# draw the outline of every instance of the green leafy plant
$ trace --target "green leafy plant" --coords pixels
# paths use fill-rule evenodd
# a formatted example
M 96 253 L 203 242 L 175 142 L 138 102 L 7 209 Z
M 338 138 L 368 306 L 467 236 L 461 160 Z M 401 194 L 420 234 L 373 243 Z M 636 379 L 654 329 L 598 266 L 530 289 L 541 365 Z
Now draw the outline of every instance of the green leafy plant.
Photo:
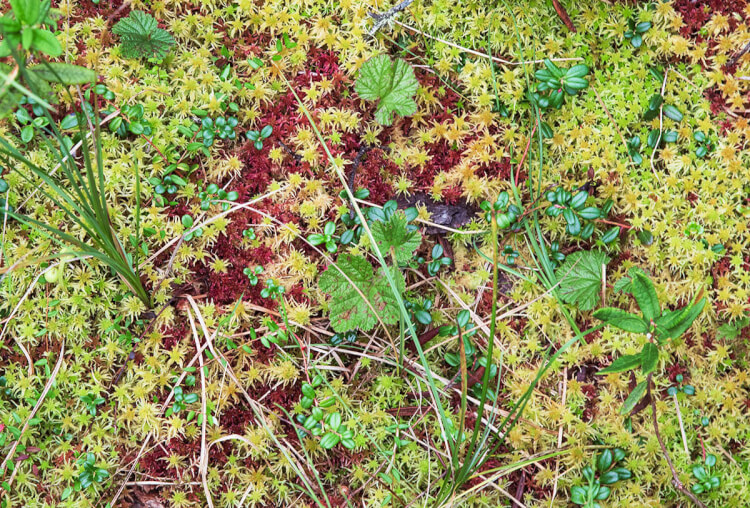
M 315 246 L 323 244 L 328 252 L 332 253 L 337 251 L 336 239 L 334 235 L 336 228 L 335 223 L 328 221 L 324 227 L 324 232 L 321 234 L 312 234 L 308 236 L 308 242 Z
M 432 316 L 430 312 L 432 308 L 433 304 L 432 300 L 425 298 L 421 302 L 417 301 L 418 302 L 405 301 L 404 304 L 406 308 L 414 318 L 418 322 L 424 325 L 429 325 L 432 321 Z
M 105 399 L 93 393 L 91 393 L 81 397 L 81 401 L 85 404 L 91 416 L 96 416 L 97 412 L 97 406 L 106 403 Z
M 436 244 L 431 251 L 431 259 L 427 265 L 427 271 L 430 276 L 436 276 L 442 267 L 449 266 L 453 263 L 450 257 L 444 256 L 444 249 L 440 244 Z M 421 264 L 426 262 L 424 258 L 420 256 L 417 258 L 417 262 Z
M 566 232 L 572 236 L 589 239 L 595 231 L 597 219 L 606 219 L 614 203 L 611 199 L 606 201 L 602 208 L 594 206 L 586 206 L 590 194 L 585 190 L 577 190 L 574 194 L 559 186 L 555 191 L 548 191 L 545 197 L 550 204 L 545 211 L 546 216 L 555 217 L 562 215 L 566 223 Z M 605 245 L 615 240 L 620 232 L 620 226 L 614 226 L 601 233 L 600 239 Z
M 249 140 L 253 142 L 253 146 L 258 150 L 263 150 L 263 141 L 270 137 L 273 131 L 272 127 L 269 125 L 267 125 L 260 130 L 252 130 L 248 131 L 246 135 Z
M 566 94 L 570 96 L 575 96 L 582 90 L 588 87 L 588 81 L 584 78 L 589 72 L 589 68 L 584 64 L 578 64 L 566 69 L 562 69 L 548 59 L 543 59 L 545 68 L 536 71 L 534 75 L 538 82 L 535 88 L 528 92 L 527 99 L 542 109 L 552 108 L 561 109 Z
M 484 216 L 486 221 L 491 222 L 493 217 L 496 217 L 498 228 L 505 229 L 511 228 L 514 232 L 520 230 L 520 226 L 517 222 L 523 212 L 518 206 L 509 203 L 509 196 L 507 192 L 503 191 L 498 196 L 493 204 L 488 201 L 484 201 L 480 204 L 480 208 L 485 212 Z
M 665 116 L 679 123 L 683 119 L 683 115 L 674 105 L 664 105 L 664 97 L 658 93 L 651 96 L 646 112 L 644 114 L 644 119 L 650 121 L 658 117 L 661 110 Z
M 385 270 L 389 270 L 391 276 L 396 283 L 400 295 L 405 290 L 405 281 L 399 270 L 393 267 L 381 267 L 376 274 L 372 266 L 364 257 L 347 254 L 343 254 L 338 257 L 335 266 L 329 266 L 319 277 L 319 288 L 330 297 L 329 306 L 331 324 L 335 332 L 343 332 L 357 328 L 366 331 L 373 329 L 380 319 L 386 324 L 396 324 L 400 318 L 396 298 L 386 279 Z
M 188 242 L 193 239 L 202 236 L 203 232 L 203 228 L 197 228 L 193 230 L 194 221 L 191 215 L 186 214 L 181 217 L 181 222 L 184 227 L 188 232 L 183 235 L 184 241 Z
M 207 212 L 214 204 L 220 204 L 222 211 L 228 211 L 231 205 L 229 202 L 233 202 L 237 200 L 239 196 L 238 192 L 234 191 L 227 191 L 221 188 L 216 183 L 212 183 L 198 193 L 198 197 L 201 201 L 200 209 Z
M 710 492 L 718 488 L 721 484 L 721 477 L 712 469 L 716 466 L 717 460 L 715 455 L 709 453 L 705 455 L 703 463 L 693 465 L 692 470 L 692 474 L 698 483 L 693 484 L 691 487 L 691 491 L 695 494 L 701 494 Z
M 679 391 L 686 395 L 691 396 L 695 394 L 695 387 L 688 384 L 682 385 L 684 378 L 683 374 L 678 374 L 675 379 L 679 386 L 672 386 L 668 388 L 667 393 L 671 396 L 676 395 Z
M 616 372 L 622 372 L 638 369 L 645 375 L 650 375 L 656 370 L 661 346 L 672 340 L 679 338 L 690 326 L 700 313 L 705 305 L 706 299 L 702 298 L 676 310 L 662 310 L 653 283 L 641 270 L 629 272 L 631 282 L 622 289 L 632 294 L 641 312 L 640 316 L 615 308 L 601 308 L 594 312 L 593 316 L 609 325 L 628 332 L 646 335 L 648 340 L 639 353 L 631 355 L 623 355 L 614 360 L 610 366 L 599 371 L 599 375 Z M 621 413 L 626 414 L 630 412 L 644 395 L 648 387 L 648 379 L 639 383 L 631 392 L 624 404 Z
M 149 183 L 154 186 L 154 203 L 158 206 L 173 205 L 178 204 L 174 201 L 168 201 L 166 196 L 175 194 L 181 188 L 187 185 L 187 181 L 175 173 L 165 174 L 162 178 L 154 177 L 148 179 Z
M 124 138 L 132 134 L 138 136 L 138 135 L 151 136 L 153 132 L 151 126 L 144 118 L 145 109 L 142 104 L 136 104 L 134 105 L 127 105 L 120 108 L 121 112 L 123 116 L 119 116 L 112 119 L 109 126 L 110 130 L 116 133 L 119 137 Z M 113 109 L 102 112 L 108 114 L 115 111 Z
M 376 220 L 371 223 L 371 229 L 373 237 L 381 253 L 385 254 L 390 253 L 398 264 L 408 263 L 413 258 L 414 252 L 418 249 L 421 244 L 422 237 L 415 227 L 410 227 L 409 223 L 416 215 L 416 210 L 411 209 L 408 213 L 404 211 L 386 211 L 387 216 L 384 215 L 385 220 Z
M 322 376 L 316 375 L 310 383 L 304 382 L 301 387 L 302 394 L 300 405 L 306 410 L 310 410 L 309 415 L 297 414 L 297 420 L 306 431 L 299 430 L 300 437 L 304 437 L 307 431 L 315 437 L 320 436 L 320 445 L 328 451 L 340 443 L 346 448 L 351 449 L 355 448 L 354 433 L 343 426 L 340 412 L 325 413 L 323 409 L 333 406 L 335 402 L 335 397 L 329 397 L 318 402 L 317 398 L 316 389 L 323 383 Z
M 15 115 L 17 121 L 23 126 L 20 133 L 22 142 L 27 144 L 34 139 L 36 129 L 42 130 L 49 125 L 49 121 L 47 117 L 43 116 L 43 108 L 37 104 L 33 98 L 29 97 L 23 97 L 19 102 L 20 105 L 27 104 L 32 105 L 32 111 L 35 117 L 32 117 L 27 110 L 22 107 L 17 109 Z
M 701 131 L 695 131 L 693 136 L 696 143 L 696 148 L 695 153 L 698 158 L 703 158 L 709 153 L 713 150 L 713 144 L 709 138 Z
M 388 55 L 379 55 L 373 57 L 363 64 L 355 84 L 355 90 L 362 99 L 373 101 L 379 101 L 375 114 L 375 120 L 384 125 L 391 125 L 393 121 L 393 114 L 395 113 L 401 116 L 409 116 L 415 113 L 417 109 L 417 105 L 413 98 L 417 91 L 418 82 L 411 66 L 405 60 L 399 59 L 392 61 Z
M 0 57 L 6 57 L 11 55 L 11 49 L 21 44 L 24 50 L 31 51 L 37 51 L 53 58 L 62 55 L 62 48 L 52 32 L 45 27 L 56 26 L 56 22 L 52 17 L 55 13 L 50 7 L 50 1 L 34 0 L 10 0 L 11 10 L 0 18 L 0 25 L 4 38 L 0 46 Z
M 350 344 L 354 344 L 357 340 L 358 335 L 355 330 L 350 330 L 345 332 L 337 333 L 330 337 L 329 342 L 332 346 L 338 346 L 344 343 Z
M 256 286 L 258 282 L 258 276 L 263 273 L 264 270 L 262 266 L 257 266 L 253 269 L 247 267 L 243 269 L 243 273 L 247 276 L 252 286 Z
M 281 302 L 285 293 L 285 289 L 283 285 L 278 284 L 272 279 L 267 279 L 265 286 L 261 291 L 261 296 L 264 298 L 269 298 Z
M 169 32 L 158 27 L 157 21 L 149 14 L 135 9 L 127 16 L 114 25 L 112 32 L 120 37 L 122 51 L 125 58 L 146 58 L 163 59 L 176 42 Z
M 207 148 L 213 146 L 216 137 L 225 140 L 227 139 L 232 140 L 236 139 L 236 134 L 235 129 L 238 124 L 238 120 L 234 117 L 225 117 L 221 116 L 214 120 L 208 117 L 203 118 L 201 122 L 201 128 L 198 133 L 197 137 L 202 139 L 203 145 Z
M 165 417 L 169 417 L 185 409 L 187 404 L 198 402 L 200 396 L 196 393 L 185 394 L 181 386 L 177 386 L 173 389 L 174 397 L 174 401 L 171 407 L 169 407 L 165 413 Z M 195 377 L 192 375 L 192 383 L 195 384 Z M 186 380 L 186 385 L 190 386 L 187 382 L 187 377 Z M 188 418 L 189 422 L 192 418 Z
M 642 36 L 652 27 L 652 22 L 636 22 L 636 19 L 632 18 L 628 22 L 629 30 L 624 33 L 624 37 L 629 40 L 631 45 L 635 48 L 639 48 L 642 44 L 643 40 Z
M 97 465 L 95 455 L 89 452 L 81 456 L 77 461 L 81 469 L 81 471 L 75 483 L 75 491 L 85 490 L 92 485 L 102 483 L 110 476 L 107 470 Z
M 613 450 L 605 449 L 597 458 L 593 468 L 589 465 L 584 467 L 582 473 L 584 480 L 584 486 L 572 486 L 571 491 L 571 501 L 586 508 L 602 508 L 598 501 L 607 500 L 611 493 L 611 486 L 622 480 L 630 479 L 632 475 L 630 470 L 620 465 L 625 456 L 625 452 L 618 447 Z
M 559 295 L 564 302 L 577 305 L 580 310 L 591 310 L 597 305 L 600 299 L 601 285 L 603 271 L 602 267 L 610 261 L 609 257 L 602 251 L 580 251 L 570 254 L 556 270 L 556 276 L 559 281 Z
M 637 165 L 641 165 L 643 158 L 640 153 L 641 140 L 639 136 L 635 135 L 636 136 L 631 137 L 627 144 L 628 152 L 633 161 Z

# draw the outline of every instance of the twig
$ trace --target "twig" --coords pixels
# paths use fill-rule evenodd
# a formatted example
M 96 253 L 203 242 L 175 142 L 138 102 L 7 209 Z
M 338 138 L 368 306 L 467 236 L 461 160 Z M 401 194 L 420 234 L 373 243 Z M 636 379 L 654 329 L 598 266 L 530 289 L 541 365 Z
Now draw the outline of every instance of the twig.
M 374 19 L 375 23 L 368 34 L 372 37 L 384 26 L 391 22 L 398 13 L 406 9 L 414 0 L 405 0 L 383 13 L 368 13 Z
M 411 26 L 394 19 L 394 23 L 407 29 L 431 39 L 461 50 L 469 54 L 490 59 L 495 62 L 506 65 L 522 65 L 534 63 L 543 63 L 544 59 L 531 60 L 518 62 L 509 61 L 492 56 L 478 51 L 463 47 L 459 45 L 423 32 Z M 553 62 L 576 61 L 580 61 L 584 59 L 580 57 L 572 57 L 568 58 L 550 58 L 549 60 Z
M 682 418 L 678 400 L 676 392 L 675 394 L 674 392 L 673 397 L 675 404 L 679 424 L 685 453 L 689 456 L 689 452 L 686 435 Z
M 660 144 L 662 138 L 663 130 L 663 112 L 664 104 L 663 99 L 659 109 L 659 135 L 656 142 L 655 147 L 652 152 L 650 159 L 650 164 L 652 171 L 657 179 L 657 183 L 659 181 L 657 173 L 654 166 L 654 158 Z M 661 89 L 660 94 L 663 98 L 665 91 L 667 81 L 670 70 L 668 67 L 665 71 L 662 85 Z
M 553 5 L 555 10 L 562 21 L 565 25 L 571 32 L 576 33 L 577 31 L 568 14 L 566 10 L 558 0 L 552 0 Z
M 672 483 L 675 488 L 686 496 L 696 505 L 703 508 L 707 508 L 705 504 L 703 503 L 688 489 L 684 485 L 680 480 L 677 472 L 670 457 L 659 430 L 656 412 L 656 406 L 655 397 L 651 395 L 652 385 L 652 378 L 653 374 L 649 374 L 647 380 L 647 394 L 650 398 L 651 402 L 652 416 L 652 421 L 656 437 L 672 474 Z

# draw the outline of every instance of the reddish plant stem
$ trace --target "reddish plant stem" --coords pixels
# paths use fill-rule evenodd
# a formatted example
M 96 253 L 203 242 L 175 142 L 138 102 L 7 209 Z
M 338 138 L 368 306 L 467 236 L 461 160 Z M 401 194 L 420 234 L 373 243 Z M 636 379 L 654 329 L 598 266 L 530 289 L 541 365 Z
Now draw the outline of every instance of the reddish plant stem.
M 672 474 L 672 483 L 676 490 L 688 497 L 695 505 L 704 508 L 708 507 L 703 503 L 688 489 L 684 485 L 680 480 L 660 433 L 656 413 L 656 407 L 655 398 L 652 394 L 652 374 L 649 374 L 647 380 L 647 395 L 650 399 L 652 412 L 652 421 L 656 437 Z

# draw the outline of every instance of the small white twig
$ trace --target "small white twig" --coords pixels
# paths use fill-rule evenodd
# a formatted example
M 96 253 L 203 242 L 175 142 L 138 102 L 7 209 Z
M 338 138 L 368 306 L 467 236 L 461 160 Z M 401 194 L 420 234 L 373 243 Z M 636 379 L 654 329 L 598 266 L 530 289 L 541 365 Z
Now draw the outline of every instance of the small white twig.
M 673 398 L 675 405 L 679 424 L 685 453 L 689 456 L 689 452 L 686 435 L 682 418 L 678 400 L 676 393 L 674 393 Z

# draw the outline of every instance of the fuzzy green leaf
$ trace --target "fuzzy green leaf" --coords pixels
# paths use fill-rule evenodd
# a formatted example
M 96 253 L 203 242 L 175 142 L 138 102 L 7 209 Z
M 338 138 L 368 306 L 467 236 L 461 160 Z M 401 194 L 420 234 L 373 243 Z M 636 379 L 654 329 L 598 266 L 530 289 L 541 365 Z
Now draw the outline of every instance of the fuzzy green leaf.
M 156 20 L 149 14 L 137 10 L 131 12 L 129 16 L 120 20 L 113 28 L 112 32 L 120 36 L 122 50 L 125 57 L 130 58 L 152 58 L 163 59 L 175 42 L 174 38 L 166 30 L 159 28 Z
M 421 235 L 416 231 L 409 232 L 407 229 L 408 220 L 403 212 L 397 212 L 392 215 L 388 221 L 377 221 L 372 224 L 371 229 L 373 237 L 381 253 L 388 259 L 392 247 L 394 251 L 396 259 L 400 264 L 408 261 L 412 258 L 413 254 L 419 247 L 421 243 Z
M 394 112 L 402 116 L 408 116 L 416 113 L 417 105 L 413 98 L 418 88 L 418 82 L 411 66 L 404 60 L 398 59 L 393 63 L 388 55 L 378 55 L 365 62 L 361 69 L 355 85 L 356 92 L 365 100 L 380 101 L 375 115 L 376 120 L 383 125 L 391 125 Z
M 337 332 L 343 332 L 357 328 L 366 331 L 371 330 L 378 322 L 378 317 L 386 324 L 394 324 L 398 322 L 399 312 L 396 296 L 390 288 L 383 267 L 375 274 L 371 265 L 364 257 L 344 254 L 337 259 L 338 270 L 335 266 L 331 266 L 320 276 L 319 283 L 320 289 L 331 297 L 329 308 L 330 318 L 333 329 Z M 395 268 L 388 268 L 397 285 L 397 290 L 402 293 L 405 289 L 405 282 L 399 270 Z
M 561 298 L 564 302 L 577 304 L 580 310 L 591 310 L 597 305 L 600 296 L 602 273 L 602 265 L 607 264 L 610 260 L 605 253 L 598 251 L 579 251 L 568 256 L 565 261 L 556 271 L 556 275 L 560 283 L 559 289 Z

